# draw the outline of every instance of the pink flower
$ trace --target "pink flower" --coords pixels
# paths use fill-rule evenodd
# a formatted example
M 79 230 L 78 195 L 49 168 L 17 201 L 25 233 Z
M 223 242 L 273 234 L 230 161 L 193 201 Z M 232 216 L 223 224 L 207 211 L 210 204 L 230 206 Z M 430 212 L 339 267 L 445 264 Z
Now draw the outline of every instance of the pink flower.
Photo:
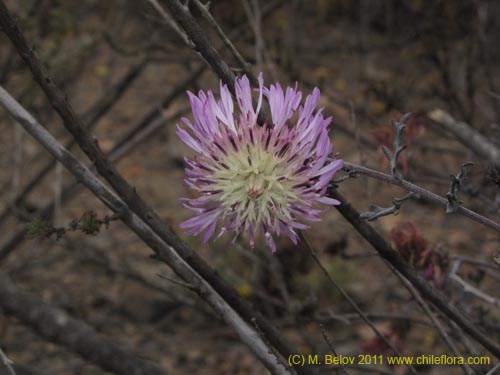
M 194 159 L 184 159 L 187 163 L 185 185 L 199 192 L 199 197 L 194 199 L 183 198 L 184 206 L 194 212 L 195 216 L 181 224 L 188 234 L 197 235 L 204 232 L 203 241 L 207 242 L 217 229 L 219 237 L 227 232 L 242 233 L 248 237 L 253 249 L 256 233 L 261 232 L 270 250 L 276 251 L 275 236 L 286 235 L 297 245 L 299 238 L 295 230 L 308 228 L 304 221 L 320 221 L 319 214 L 324 211 L 312 207 L 317 203 L 328 205 L 339 205 L 339 201 L 326 197 L 327 187 L 333 176 L 343 165 L 342 160 L 337 160 L 331 155 L 333 147 L 328 135 L 328 128 L 332 117 L 324 119 L 322 109 L 316 110 L 320 92 L 316 87 L 301 106 L 302 93 L 295 88 L 288 87 L 285 93 L 279 84 L 264 87 L 261 73 L 259 81 L 257 108 L 253 106 L 250 84 L 246 76 L 236 79 L 235 85 L 237 110 L 227 86 L 220 84 L 220 98 L 217 102 L 211 91 L 195 94 L 188 92 L 194 118 L 194 124 L 186 118 L 181 119 L 190 131 L 177 126 L 180 139 L 197 153 Z M 263 95 L 268 100 L 271 114 L 271 124 L 257 125 L 257 119 L 262 103 Z M 291 118 L 296 114 L 297 120 L 292 123 Z

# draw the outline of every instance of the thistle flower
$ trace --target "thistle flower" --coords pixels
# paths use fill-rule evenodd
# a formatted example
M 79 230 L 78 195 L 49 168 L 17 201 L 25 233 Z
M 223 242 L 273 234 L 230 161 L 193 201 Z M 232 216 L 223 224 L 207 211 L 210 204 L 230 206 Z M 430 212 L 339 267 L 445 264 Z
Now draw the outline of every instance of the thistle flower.
M 295 245 L 300 240 L 295 230 L 309 228 L 302 221 L 320 221 L 319 214 L 324 211 L 313 207 L 317 203 L 328 205 L 339 205 L 339 201 L 326 197 L 327 187 L 334 174 L 342 167 L 343 162 L 331 156 L 333 148 L 327 132 L 331 117 L 325 119 L 321 109 L 315 110 L 321 93 L 316 87 L 301 106 L 302 93 L 295 88 L 288 87 L 285 93 L 279 84 L 264 87 L 261 73 L 259 80 L 257 109 L 252 105 L 252 91 L 246 75 L 236 80 L 235 87 L 238 111 L 226 85 L 220 85 L 220 100 L 216 101 L 212 92 L 199 91 L 198 95 L 188 92 L 194 118 L 194 124 L 186 118 L 181 119 L 191 131 L 192 135 L 177 125 L 179 138 L 197 153 L 195 160 L 185 159 L 187 164 L 185 184 L 200 193 L 199 197 L 194 199 L 183 198 L 184 206 L 196 215 L 181 224 L 187 234 L 197 235 L 204 231 L 203 241 L 207 242 L 217 229 L 219 237 L 227 232 L 234 232 L 237 236 L 242 233 L 249 239 L 252 249 L 256 233 L 262 233 L 269 248 L 275 253 L 276 249 L 274 236 L 287 235 Z M 268 100 L 272 123 L 261 126 L 256 122 L 262 104 L 263 96 Z M 295 114 L 296 121 L 290 121 Z

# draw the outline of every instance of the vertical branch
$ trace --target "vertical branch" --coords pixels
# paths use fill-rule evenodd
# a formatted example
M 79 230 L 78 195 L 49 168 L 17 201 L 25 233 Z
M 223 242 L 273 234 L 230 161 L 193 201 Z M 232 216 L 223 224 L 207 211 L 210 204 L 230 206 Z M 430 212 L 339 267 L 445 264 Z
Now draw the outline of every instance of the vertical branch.
M 14 130 L 14 146 L 13 163 L 13 167 L 11 189 L 11 199 L 12 203 L 14 203 L 19 189 L 21 173 L 23 152 L 23 133 L 21 128 L 22 127 L 15 123 Z

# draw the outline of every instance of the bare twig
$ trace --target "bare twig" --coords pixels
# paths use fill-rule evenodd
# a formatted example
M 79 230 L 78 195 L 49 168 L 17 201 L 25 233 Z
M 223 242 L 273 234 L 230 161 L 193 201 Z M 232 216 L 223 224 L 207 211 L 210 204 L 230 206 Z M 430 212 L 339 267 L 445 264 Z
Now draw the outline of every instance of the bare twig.
M 402 353 L 388 340 L 386 336 L 381 333 L 374 324 L 370 321 L 366 315 L 361 309 L 347 293 L 335 280 L 330 273 L 322 263 L 317 254 L 315 250 L 312 246 L 303 232 L 300 232 L 300 236 L 303 241 L 308 249 L 311 255 L 317 264 L 328 279 L 356 311 L 362 319 L 372 330 L 377 336 L 380 340 L 398 356 L 402 356 Z M 408 368 L 412 374 L 417 374 L 415 368 L 409 363 Z
M 153 7 L 160 15 L 168 26 L 172 28 L 175 32 L 183 41 L 186 45 L 192 47 L 192 45 L 188 37 L 185 32 L 182 31 L 171 17 L 158 2 L 157 0 L 145 0 L 150 3 Z
M 7 314 L 12 315 L 33 329 L 43 338 L 57 344 L 62 345 L 77 353 L 90 362 L 95 364 L 105 370 L 116 374 L 127 375 L 165 375 L 168 373 L 154 363 L 138 358 L 134 353 L 119 346 L 107 339 L 98 335 L 95 329 L 85 323 L 70 316 L 62 310 L 47 305 L 43 301 L 27 292 L 20 289 L 4 274 L 0 272 L 0 306 Z
M 390 263 L 386 262 L 393 272 L 407 289 L 420 307 L 429 318 L 443 340 L 455 357 L 460 357 L 461 355 L 453 342 L 441 324 L 438 319 L 425 302 L 419 293 L 410 282 L 395 269 Z M 475 373 L 471 367 L 467 364 L 463 364 L 464 372 L 468 375 Z
M 83 121 L 88 129 L 94 128 L 97 123 L 113 106 L 121 97 L 134 81 L 139 77 L 141 73 L 147 65 L 147 60 L 143 59 L 140 63 L 135 65 L 108 91 L 101 96 L 92 107 L 83 114 Z M 17 196 L 13 199 L 12 204 L 6 207 L 4 211 L 0 213 L 0 225 L 6 219 L 13 209 L 21 205 L 27 196 L 54 167 L 57 163 L 51 159 L 27 184 Z M 70 149 L 77 143 L 73 140 L 64 145 L 66 148 Z
M 402 176 L 398 169 L 398 161 L 400 153 L 407 147 L 404 143 L 403 135 L 404 135 L 403 131 L 407 123 L 411 116 L 411 113 L 407 113 L 398 121 L 392 120 L 392 125 L 394 129 L 394 135 L 393 148 L 394 154 L 392 154 L 388 148 L 382 145 L 382 149 L 385 155 L 388 159 L 390 163 L 390 168 L 392 176 L 401 180 Z
M 462 165 L 460 171 L 457 176 L 450 175 L 450 188 L 446 196 L 448 201 L 446 207 L 446 213 L 452 213 L 457 211 L 457 209 L 463 202 L 459 200 L 459 195 L 463 188 L 464 182 L 474 164 L 469 162 Z
M 114 162 L 119 160 L 123 157 L 138 144 L 154 134 L 165 123 L 176 119 L 185 112 L 182 109 L 171 116 L 164 118 L 160 108 L 152 111 L 148 114 L 121 139 L 117 143 L 107 155 L 110 161 Z M 0 262 L 4 260 L 26 237 L 27 230 L 23 228 L 18 230 L 7 239 L 0 248 Z M 61 193 L 61 205 L 75 195 L 81 186 L 77 183 L 71 183 L 64 188 Z M 52 202 L 37 210 L 40 217 L 48 220 L 53 217 L 56 201 Z M 167 105 L 176 97 L 175 93 L 178 89 L 178 86 L 161 102 Z
M 488 372 L 483 375 L 495 375 L 500 368 L 500 362 L 497 362 Z
M 495 307 L 500 309 L 500 300 L 497 299 L 483 292 L 477 288 L 467 282 L 461 278 L 458 274 L 461 267 L 462 261 L 461 259 L 455 259 L 455 262 L 451 271 L 449 275 L 450 278 L 460 284 L 463 288 L 465 292 L 470 293 Z
M 400 187 L 406 190 L 417 194 L 422 198 L 432 202 L 437 203 L 443 206 L 447 205 L 448 200 L 445 198 L 429 191 L 421 187 L 402 179 L 400 180 L 390 175 L 365 167 L 344 161 L 344 170 L 351 173 L 356 173 L 363 174 Z M 456 212 L 465 216 L 473 220 L 498 232 L 500 232 L 500 224 L 473 211 L 462 206 L 459 206 Z
M 370 210 L 371 211 L 363 212 L 360 216 L 361 219 L 365 219 L 369 221 L 373 221 L 378 219 L 380 217 L 390 215 L 397 215 L 403 203 L 407 200 L 413 198 L 415 194 L 411 192 L 406 195 L 405 197 L 399 198 L 394 197 L 392 201 L 393 205 L 394 206 L 385 208 L 375 205 L 371 205 Z
M 189 11 L 188 7 L 182 4 L 177 0 L 165 0 L 164 3 L 168 8 L 172 16 L 185 32 L 196 48 L 206 61 L 218 75 L 228 86 L 230 91 L 234 93 L 234 81 L 235 77 L 230 68 L 224 61 L 217 50 L 212 45 L 208 39 L 207 35 L 200 27 Z
M 324 340 L 327 344 L 333 354 L 337 357 L 338 357 L 338 355 L 326 331 L 325 327 L 321 324 L 320 325 L 320 329 L 322 336 Z M 347 375 L 347 372 L 345 368 L 344 364 L 340 363 L 340 368 L 343 374 L 346 375 Z

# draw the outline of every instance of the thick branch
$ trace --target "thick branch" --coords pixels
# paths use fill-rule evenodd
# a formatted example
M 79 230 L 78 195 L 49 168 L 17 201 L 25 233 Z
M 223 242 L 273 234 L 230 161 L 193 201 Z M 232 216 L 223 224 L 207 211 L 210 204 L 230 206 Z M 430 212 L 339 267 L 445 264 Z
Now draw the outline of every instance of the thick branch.
M 77 353 L 90 362 L 100 367 L 104 370 L 117 374 L 128 375 L 165 375 L 168 373 L 154 363 L 138 358 L 134 353 L 119 346 L 98 334 L 95 329 L 85 323 L 70 316 L 62 310 L 49 306 L 37 297 L 20 289 L 4 274 L 0 272 L 0 306 L 4 312 L 15 317 L 38 333 L 43 338 L 54 343 L 65 347 Z
M 448 303 L 445 298 L 439 292 L 432 289 L 427 282 L 422 279 L 409 264 L 404 261 L 401 257 L 377 231 L 365 221 L 360 218 L 359 212 L 336 191 L 332 190 L 329 195 L 335 199 L 339 200 L 343 203 L 335 208 L 349 221 L 359 234 L 368 241 L 381 257 L 385 259 L 413 285 L 421 294 L 426 299 L 432 303 L 445 315 L 452 320 L 462 329 L 487 349 L 498 358 L 500 358 L 500 345 L 496 342 L 490 339 L 471 323 L 469 319 L 453 306 Z
M 184 30 L 197 49 L 210 66 L 217 74 L 228 86 L 231 92 L 234 92 L 234 81 L 235 77 L 228 65 L 227 65 L 218 52 L 212 45 L 208 39 L 206 33 L 199 26 L 187 8 L 177 0 L 165 0 L 164 2 L 168 8 L 173 17 Z
M 481 157 L 487 160 L 495 166 L 500 168 L 500 149 L 492 143 L 484 136 L 472 128 L 467 123 L 456 121 L 450 114 L 438 109 L 429 113 L 429 117 L 434 121 L 448 130 L 458 138 L 460 142 L 473 151 Z

